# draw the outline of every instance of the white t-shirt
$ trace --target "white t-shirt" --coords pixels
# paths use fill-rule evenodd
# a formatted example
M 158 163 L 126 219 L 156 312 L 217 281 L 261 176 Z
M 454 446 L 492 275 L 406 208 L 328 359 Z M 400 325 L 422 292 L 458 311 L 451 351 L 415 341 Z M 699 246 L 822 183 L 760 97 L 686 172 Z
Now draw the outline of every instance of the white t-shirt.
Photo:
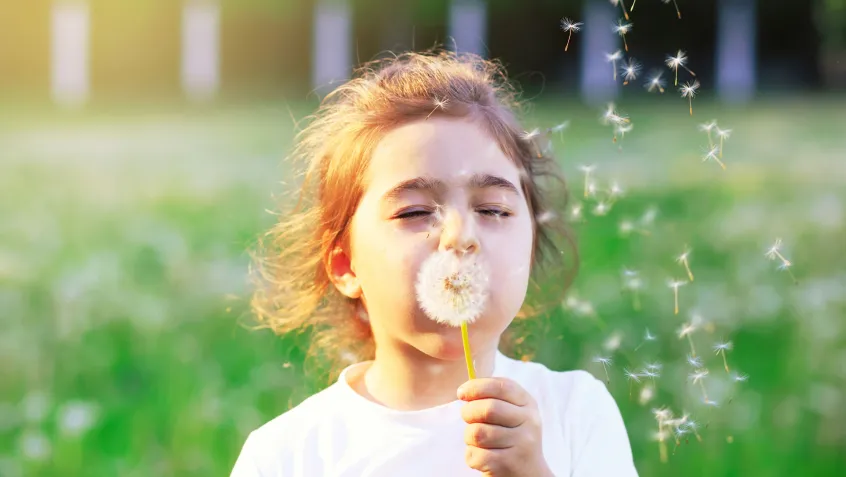
M 230 477 L 396 477 L 450 477 L 477 476 L 482 474 L 468 467 L 465 461 L 464 431 L 467 425 L 460 416 L 460 409 L 466 402 L 459 400 L 419 411 L 397 411 L 371 401 L 354 391 L 345 378 L 352 368 L 365 363 L 357 363 L 346 368 L 335 383 L 252 432 L 247 439 Z M 510 378 L 518 383 L 532 395 L 538 404 L 543 424 L 543 452 L 547 463 L 556 477 L 637 477 L 626 429 L 617 405 L 603 383 L 584 371 L 555 372 L 538 363 L 516 361 L 497 351 L 493 376 Z

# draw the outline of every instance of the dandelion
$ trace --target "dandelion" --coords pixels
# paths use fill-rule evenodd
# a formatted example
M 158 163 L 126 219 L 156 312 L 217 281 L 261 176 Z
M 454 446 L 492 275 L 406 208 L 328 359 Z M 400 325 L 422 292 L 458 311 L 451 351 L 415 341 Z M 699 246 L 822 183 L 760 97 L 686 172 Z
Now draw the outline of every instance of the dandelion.
M 716 354 L 722 355 L 723 360 L 724 362 L 724 366 L 726 373 L 730 373 L 728 365 L 725 352 L 732 349 L 733 345 L 734 344 L 730 341 L 726 342 L 719 342 L 715 344 L 713 348 Z
M 640 383 L 640 375 L 632 372 L 627 369 L 624 369 L 624 374 L 629 382 L 630 386 L 630 400 L 632 396 L 632 387 L 633 383 Z
M 614 32 L 620 35 L 624 44 L 624 48 L 627 53 L 629 51 L 625 37 L 625 36 L 632 28 L 634 24 L 628 23 L 624 23 L 620 19 L 617 24 L 613 28 Z
M 632 270 L 624 269 L 622 273 L 623 275 L 623 289 L 632 293 L 632 305 L 634 310 L 640 310 L 641 307 L 639 295 L 639 291 L 643 288 L 643 280 L 639 277 L 639 272 Z
M 686 67 L 685 64 L 687 61 L 687 56 L 683 50 L 678 50 L 676 57 L 668 56 L 665 61 L 666 65 L 672 70 L 674 71 L 675 77 L 674 85 L 677 86 L 678 84 L 678 71 L 679 67 L 681 67 L 688 71 L 691 75 L 695 77 L 696 75 L 693 71 Z
M 680 11 L 676 2 L 676 0 L 672 0 L 676 10 L 678 19 L 681 19 L 681 15 Z M 663 0 L 661 1 L 665 4 L 669 4 L 671 0 Z
M 631 132 L 633 128 L 632 124 L 625 125 L 617 124 L 614 129 L 614 133 L 613 142 L 617 142 L 618 134 L 622 140 L 627 132 Z
M 749 375 L 745 374 L 736 374 L 732 376 L 732 380 L 735 382 L 745 382 L 749 379 Z
M 452 252 L 445 251 L 433 253 L 422 265 L 418 277 L 416 287 L 417 297 L 424 312 L 434 321 L 451 326 L 460 326 L 469 378 L 474 380 L 475 374 L 467 329 L 467 325 L 480 316 L 487 302 L 489 275 L 482 263 L 473 256 L 460 257 Z
M 719 155 L 719 146 L 712 146 L 706 153 L 703 157 L 703 162 L 710 160 L 717 162 L 724 171 L 726 168 L 725 164 L 720 160 Z
M 616 82 L 617 73 L 617 69 L 616 62 L 622 59 L 622 53 L 619 49 L 612 53 L 605 53 L 606 61 L 612 63 L 613 78 Z
M 783 256 L 781 252 L 782 244 L 782 239 L 778 237 L 772 247 L 764 254 L 770 260 L 775 260 L 777 259 L 781 261 L 781 263 L 778 269 L 787 271 L 795 283 L 799 283 L 798 282 L 795 277 L 790 270 L 791 265 L 792 267 L 792 262 Z
M 641 376 L 649 378 L 653 381 L 653 386 L 655 378 L 660 377 L 660 373 L 661 365 L 656 363 L 654 364 L 647 364 L 645 368 L 641 372 Z
M 625 19 L 628 21 L 629 20 L 629 16 L 626 10 L 623 0 L 610 0 L 610 3 L 615 6 L 620 5 L 624 14 Z
M 569 18 L 566 17 L 561 20 L 561 29 L 569 34 L 567 40 L 565 47 L 565 52 L 568 50 L 569 44 L 573 33 L 580 31 L 581 27 L 584 24 L 581 22 L 574 22 Z
M 612 358 L 608 357 L 598 356 L 592 359 L 594 363 L 600 363 L 604 370 L 606 375 L 607 383 L 610 384 L 610 377 L 607 369 L 613 362 Z
M 590 184 L 590 174 L 596 169 L 596 165 L 582 165 L 578 167 L 584 174 L 584 197 L 587 198 Z
M 524 131 L 521 135 L 522 140 L 533 145 L 535 149 L 537 158 L 542 158 L 542 153 L 535 140 L 540 136 L 540 129 L 536 128 L 530 131 Z
M 620 114 L 616 111 L 616 107 L 614 103 L 607 103 L 606 110 L 602 117 L 604 124 L 609 125 L 607 124 L 618 125 L 628 123 L 630 122 L 629 118 L 625 116 Z
M 636 347 L 634 351 L 636 351 L 641 347 L 647 342 L 654 341 L 657 339 L 656 336 L 653 335 L 648 328 L 647 328 L 644 335 L 643 342 L 637 347 Z
M 634 81 L 642 68 L 640 64 L 634 59 L 630 58 L 627 62 L 622 68 L 623 76 L 624 80 L 623 85 L 627 85 L 629 82 Z
M 697 328 L 696 324 L 692 323 L 688 323 L 683 326 L 679 331 L 679 339 L 687 337 L 691 350 L 691 357 L 695 359 L 696 357 L 696 353 L 694 345 L 692 339 L 692 334 Z M 689 363 L 695 366 L 701 366 L 701 364 L 697 364 L 689 360 Z
M 427 115 L 426 119 L 428 120 L 431 115 L 436 111 L 439 109 L 444 110 L 445 110 L 449 102 L 448 98 L 441 99 L 437 98 L 433 99 L 434 107 L 432 111 Z
M 720 138 L 719 151 L 719 156 L 722 157 L 723 153 L 723 145 L 725 140 L 729 139 L 732 131 L 731 129 L 724 130 L 716 127 L 716 135 Z
M 678 315 L 679 311 L 679 305 L 678 292 L 679 288 L 687 284 L 687 282 L 679 280 L 671 280 L 667 282 L 669 287 L 673 289 L 674 297 L 674 314 Z
M 701 358 L 694 355 L 687 355 L 686 360 L 689 365 L 695 368 L 701 368 L 703 365 Z
M 698 383 L 699 384 L 703 394 L 703 400 L 707 403 L 709 400 L 704 384 L 704 378 L 708 376 L 709 372 L 707 369 L 700 369 L 688 375 L 688 377 L 694 385 Z
M 667 421 L 671 420 L 673 416 L 670 410 L 666 408 L 662 408 L 658 409 L 653 409 L 653 413 L 658 424 L 658 432 L 654 435 L 659 442 L 659 452 L 660 458 L 663 463 L 667 462 L 667 451 L 665 439 L 668 437 L 668 432 L 665 428 Z
M 694 277 L 689 265 L 689 255 L 691 251 L 686 246 L 684 252 L 676 258 L 676 262 L 682 264 L 686 271 L 690 281 L 694 281 Z
M 567 121 L 563 121 L 563 122 L 549 128 L 548 128 L 547 132 L 550 133 L 560 133 L 569 127 L 570 122 L 568 119 Z
M 692 115 L 692 100 L 696 94 L 696 90 L 701 86 L 697 79 L 692 83 L 685 83 L 680 89 L 681 94 L 683 98 L 689 98 L 689 109 L 691 117 Z
M 592 211 L 594 215 L 598 216 L 602 216 L 606 215 L 610 211 L 611 205 L 604 201 L 599 201 L 593 209 Z
M 581 203 L 578 203 L 573 205 L 570 209 L 570 221 L 578 221 L 582 220 L 583 216 L 582 214 L 583 206 Z
M 713 149 L 714 145 L 711 132 L 716 128 L 718 132 L 720 128 L 717 128 L 717 124 L 716 120 L 711 120 L 713 121 L 707 123 L 703 123 L 699 125 L 699 130 L 707 133 L 708 138 L 709 142 L 709 147 Z
M 663 74 L 664 73 L 658 72 L 653 74 L 653 75 L 645 85 L 649 93 L 653 92 L 657 89 L 662 95 L 665 91 L 664 87 L 666 82 L 662 79 Z

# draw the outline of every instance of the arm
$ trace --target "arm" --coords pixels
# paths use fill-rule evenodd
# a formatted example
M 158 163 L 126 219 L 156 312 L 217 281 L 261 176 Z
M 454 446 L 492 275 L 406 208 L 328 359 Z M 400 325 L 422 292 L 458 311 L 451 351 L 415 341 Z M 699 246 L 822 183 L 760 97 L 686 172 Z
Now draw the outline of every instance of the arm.
M 583 393 L 577 413 L 582 417 L 579 421 L 573 435 L 580 436 L 580 442 L 574 445 L 573 465 L 571 477 L 637 477 L 637 471 L 634 465 L 629 439 L 618 406 L 604 384 L 591 376 L 587 376 L 582 384 Z

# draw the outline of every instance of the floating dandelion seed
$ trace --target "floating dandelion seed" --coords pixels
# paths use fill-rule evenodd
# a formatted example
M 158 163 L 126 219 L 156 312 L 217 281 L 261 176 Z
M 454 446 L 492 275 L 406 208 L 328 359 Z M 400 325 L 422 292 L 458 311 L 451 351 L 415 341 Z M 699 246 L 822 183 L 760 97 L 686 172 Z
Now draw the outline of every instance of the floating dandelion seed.
M 434 107 L 432 111 L 427 115 L 426 119 L 428 120 L 431 115 L 436 111 L 439 109 L 445 110 L 449 102 L 448 98 L 441 99 L 437 98 L 433 99 Z
M 687 337 L 691 350 L 691 358 L 696 359 L 696 353 L 694 345 L 692 339 L 692 333 L 697 330 L 697 326 L 693 323 L 688 323 L 683 326 L 679 331 L 679 339 Z M 697 361 L 696 362 L 688 360 L 689 363 L 694 366 L 701 366 L 701 362 Z
M 674 314 L 678 314 L 679 310 L 679 301 L 678 296 L 679 298 L 678 292 L 679 288 L 687 284 L 687 281 L 675 280 L 670 280 L 667 286 L 673 289 L 674 297 Z
M 770 260 L 775 260 L 777 259 L 781 261 L 779 268 L 779 270 L 784 270 L 788 272 L 792 279 L 794 283 L 798 283 L 797 279 L 790 270 L 791 265 L 792 267 L 792 262 L 786 258 L 781 254 L 782 242 L 782 238 L 777 238 L 775 242 L 771 248 L 764 254 Z
M 590 174 L 596 169 L 596 165 L 582 165 L 578 167 L 584 174 L 584 197 L 587 198 L 590 185 Z
M 646 343 L 652 341 L 654 341 L 658 338 L 652 334 L 648 328 L 647 327 L 644 334 L 644 338 L 642 343 L 636 347 L 634 351 L 636 351 Z
M 618 135 L 622 139 L 624 138 L 626 133 L 630 132 L 634 129 L 632 124 L 622 125 L 624 124 L 615 125 L 614 132 L 614 136 L 613 141 L 616 142 Z
M 690 268 L 689 263 L 689 256 L 692 251 L 688 248 L 686 246 L 684 252 L 676 258 L 676 262 L 682 264 L 686 271 L 690 281 L 694 281 L 694 276 Z
M 688 375 L 688 377 L 694 385 L 698 383 L 699 384 L 703 394 L 703 400 L 707 403 L 709 400 L 704 384 L 704 378 L 708 376 L 709 372 L 707 369 L 700 369 Z
M 549 133 L 560 133 L 562 132 L 569 127 L 570 121 L 568 120 L 551 127 L 546 131 Z
M 594 215 L 598 216 L 602 216 L 606 215 L 610 211 L 611 205 L 604 201 L 599 201 L 593 209 L 592 211 Z
M 606 375 L 607 383 L 610 384 L 610 377 L 608 373 L 607 367 L 611 366 L 612 362 L 613 362 L 612 358 L 608 357 L 604 357 L 598 356 L 593 359 L 593 363 L 599 363 L 602 365 Z
M 686 67 L 685 64 L 687 61 L 687 56 L 683 50 L 678 50 L 675 57 L 668 55 L 665 61 L 666 64 L 670 69 L 674 71 L 675 76 L 674 85 L 677 86 L 678 84 L 678 71 L 679 67 L 683 68 L 688 71 L 691 75 L 695 77 L 696 75 L 693 71 Z
M 733 376 L 732 377 L 733 381 L 736 382 L 745 382 L 749 379 L 749 375 L 745 374 L 737 374 Z
M 572 206 L 570 210 L 570 221 L 581 221 L 583 217 L 582 213 L 583 207 L 582 203 L 577 203 Z
M 566 17 L 561 20 L 561 29 L 569 34 L 567 40 L 565 47 L 565 52 L 568 50 L 569 44 L 573 33 L 580 31 L 581 27 L 584 24 L 581 22 L 574 22 L 569 18 Z
M 617 24 L 613 26 L 613 31 L 620 35 L 624 44 L 624 48 L 627 53 L 629 51 L 625 36 L 632 28 L 634 24 L 628 23 L 624 23 L 620 19 Z
M 719 146 L 712 146 L 706 153 L 703 157 L 703 162 L 710 160 L 717 162 L 721 167 L 724 171 L 726 169 L 726 165 L 720 160 L 719 155 Z
M 541 133 L 539 129 L 537 128 L 530 131 L 524 131 L 520 138 L 524 141 L 530 143 L 534 146 L 537 158 L 542 158 L 542 153 L 535 139 L 539 137 Z
M 632 305 L 634 310 L 640 310 L 641 306 L 639 295 L 640 290 L 643 288 L 643 280 L 639 277 L 639 272 L 632 270 L 624 269 L 622 273 L 623 277 L 623 289 L 632 293 Z
M 635 80 L 640 71 L 642 67 L 634 58 L 630 58 L 621 68 L 623 75 L 624 80 L 623 85 L 626 85 L 630 82 Z
M 620 5 L 624 14 L 625 19 L 629 21 L 629 16 L 626 10 L 623 0 L 610 0 L 610 3 L 615 6 Z
M 720 342 L 715 344 L 713 348 L 716 354 L 721 354 L 724 362 L 724 366 L 726 373 L 730 373 L 728 365 L 725 352 L 732 349 L 733 345 L 734 344 L 730 341 L 726 342 Z
M 701 358 L 694 355 L 688 355 L 686 358 L 687 363 L 691 366 L 695 368 L 701 368 L 703 365 Z
M 700 87 L 700 83 L 696 80 L 692 83 L 686 83 L 680 88 L 681 96 L 689 99 L 689 107 L 690 115 L 693 116 L 692 109 L 692 100 L 696 94 L 696 90 Z
M 617 73 L 617 69 L 616 62 L 622 59 L 622 51 L 618 50 L 612 53 L 605 53 L 606 61 L 612 63 L 613 78 L 616 82 Z
M 487 302 L 489 275 L 482 263 L 474 256 L 459 256 L 451 251 L 435 252 L 422 264 L 417 280 L 416 290 L 421 309 L 434 321 L 451 326 L 460 326 L 469 378 L 474 380 L 475 374 L 467 329 L 467 325 L 480 316 Z
M 719 155 L 722 159 L 724 141 L 730 138 L 732 130 L 728 129 L 724 130 L 716 127 L 716 133 L 720 139 L 719 150 Z
M 627 369 L 624 369 L 624 374 L 629 382 L 630 386 L 630 400 L 632 396 L 632 387 L 633 383 L 640 383 L 640 375 L 632 372 Z
M 658 431 L 655 435 L 655 437 L 659 442 L 659 451 L 661 462 L 666 463 L 667 461 L 667 450 L 665 441 L 668 436 L 668 431 L 664 428 L 667 426 L 667 422 L 672 419 L 672 412 L 666 408 L 662 408 L 658 409 L 653 409 L 652 411 L 658 424 Z
M 672 0 L 676 10 L 678 19 L 681 19 L 681 14 L 678 5 L 677 6 L 676 0 Z M 669 4 L 671 0 L 663 0 L 661 1 L 665 4 Z
M 709 142 L 709 147 L 712 148 L 714 147 L 714 144 L 711 132 L 716 128 L 719 132 L 719 128 L 717 128 L 717 124 L 716 120 L 711 120 L 713 121 L 707 123 L 703 123 L 699 125 L 699 130 L 707 133 L 708 138 Z
M 665 91 L 664 87 L 666 82 L 662 79 L 663 74 L 664 73 L 658 72 L 653 74 L 653 75 L 645 85 L 645 86 L 650 93 L 658 90 L 662 95 Z

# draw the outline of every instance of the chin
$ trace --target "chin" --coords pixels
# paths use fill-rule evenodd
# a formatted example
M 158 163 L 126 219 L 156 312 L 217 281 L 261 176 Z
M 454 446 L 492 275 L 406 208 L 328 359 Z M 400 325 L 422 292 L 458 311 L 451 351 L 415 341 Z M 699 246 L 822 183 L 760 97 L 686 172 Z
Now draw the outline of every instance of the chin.
M 464 360 L 464 349 L 459 328 L 445 327 L 442 331 L 434 333 L 428 333 L 417 337 L 413 342 L 413 346 L 423 353 L 435 359 L 446 361 L 453 361 Z

